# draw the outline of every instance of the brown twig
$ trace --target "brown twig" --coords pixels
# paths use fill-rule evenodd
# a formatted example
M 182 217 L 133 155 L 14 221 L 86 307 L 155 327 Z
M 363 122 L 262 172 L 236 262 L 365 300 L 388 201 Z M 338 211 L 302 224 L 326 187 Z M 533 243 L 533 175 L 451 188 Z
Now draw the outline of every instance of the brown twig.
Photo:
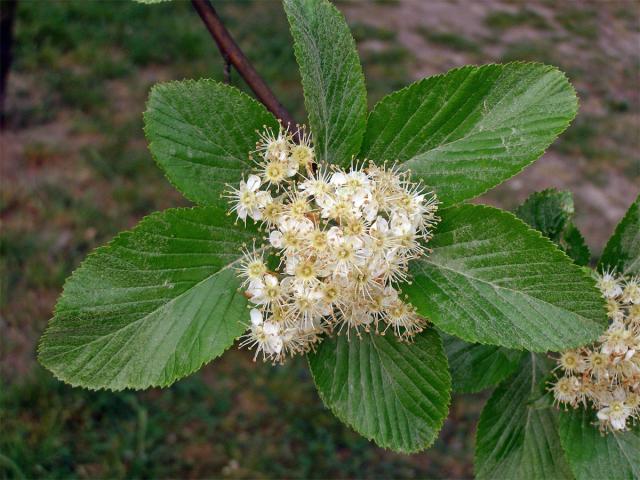
M 258 98 L 290 131 L 294 132 L 296 123 L 292 116 L 288 111 L 278 100 L 265 82 L 233 39 L 223 23 L 209 0 L 192 0 L 192 4 L 215 41 L 223 58 L 232 64 Z

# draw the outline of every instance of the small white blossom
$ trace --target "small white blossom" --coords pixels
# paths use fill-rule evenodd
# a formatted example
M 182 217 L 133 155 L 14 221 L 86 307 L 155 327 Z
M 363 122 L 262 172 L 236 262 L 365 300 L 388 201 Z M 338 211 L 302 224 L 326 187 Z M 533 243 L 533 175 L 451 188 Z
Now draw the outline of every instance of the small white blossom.
M 408 261 L 426 254 L 424 243 L 429 240 L 436 221 L 437 202 L 434 195 L 409 179 L 408 173 L 387 167 L 354 163 L 351 170 L 318 168 L 310 136 L 302 128 L 297 135 L 300 143 L 293 143 L 293 136 L 280 129 L 277 133 L 267 129 L 261 135 L 255 151 L 258 175 L 251 175 L 236 188 L 231 188 L 232 210 L 242 221 L 249 217 L 262 223 L 268 243 L 280 258 L 279 266 L 273 271 L 269 271 L 262 257 L 247 251 L 238 269 L 248 301 L 255 306 L 250 312 L 251 324 L 241 345 L 256 349 L 255 355 L 274 362 L 281 362 L 288 356 L 307 352 L 315 347 L 325 334 L 334 331 L 360 335 L 364 331 L 383 333 L 389 330 L 402 340 L 409 340 L 426 326 L 426 320 L 417 314 L 415 308 L 399 297 L 396 284 L 408 280 Z
M 558 367 L 565 375 L 558 378 L 553 387 L 553 391 L 556 401 L 577 408 L 585 407 L 590 404 L 596 411 L 601 430 L 606 431 L 626 430 L 632 420 L 640 418 L 640 359 L 636 353 L 640 347 L 640 318 L 636 295 L 637 278 L 623 279 L 611 271 L 606 271 L 598 277 L 598 285 L 603 295 L 607 300 L 607 311 L 611 322 L 606 332 L 602 334 L 594 345 L 562 353 L 558 360 Z

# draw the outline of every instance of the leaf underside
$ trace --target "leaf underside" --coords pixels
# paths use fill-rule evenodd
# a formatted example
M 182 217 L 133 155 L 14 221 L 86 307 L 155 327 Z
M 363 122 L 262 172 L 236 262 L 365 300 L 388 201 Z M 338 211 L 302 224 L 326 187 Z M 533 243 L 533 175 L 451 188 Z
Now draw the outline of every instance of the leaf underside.
M 601 257 L 599 264 L 600 269 L 612 268 L 622 275 L 640 275 L 640 195 L 630 207 L 621 221 L 616 228 L 614 233 L 606 245 Z
M 240 245 L 244 242 L 250 243 L 256 236 L 255 229 L 235 226 L 222 210 L 212 207 L 198 207 L 190 209 L 174 209 L 149 215 L 131 231 L 122 233 L 111 242 L 90 255 L 68 280 L 39 348 L 39 360 L 59 378 L 71 384 L 96 389 L 103 388 L 117 390 L 128 388 L 139 389 L 155 386 L 166 386 L 198 369 L 205 363 L 220 355 L 246 329 L 246 299 L 237 291 L 239 284 L 234 267 L 240 256 Z
M 590 479 L 596 480 L 607 479 L 614 480 L 635 479 L 640 478 L 640 429 L 637 424 L 634 429 L 626 432 L 619 432 L 602 435 L 595 424 L 596 416 L 595 411 L 579 408 L 560 413 L 559 431 L 560 439 L 568 461 L 577 480 Z
M 364 78 L 354 40 L 343 16 L 335 7 L 325 0 L 285 0 L 284 5 L 294 41 L 295 56 L 299 66 L 310 127 L 313 134 L 316 156 L 319 162 L 325 162 L 348 166 L 354 156 L 359 152 L 366 125 L 367 104 Z
M 561 448 L 558 433 L 558 411 L 550 406 L 537 407 L 535 401 L 545 389 L 544 380 L 549 370 L 548 361 L 539 355 L 531 354 L 524 359 L 518 372 L 512 377 L 501 384 L 494 392 L 483 409 L 478 425 L 476 440 L 475 470 L 478 479 L 517 479 L 521 480 L 536 479 L 558 479 L 573 478 Z
M 414 282 L 402 287 L 418 311 L 445 332 L 473 343 L 483 343 L 533 351 L 558 351 L 590 342 L 597 338 L 607 325 L 603 302 L 593 280 L 538 232 L 532 230 L 511 214 L 491 207 L 476 205 L 462 205 L 441 211 L 442 220 L 428 246 L 433 249 L 432 254 L 412 262 L 410 269 Z
M 277 120 L 262 105 L 237 89 L 208 79 L 169 82 L 156 84 L 151 91 L 144 116 L 145 132 L 153 156 L 170 181 L 186 198 L 200 205 L 213 205 L 226 208 L 227 202 L 221 196 L 226 188 L 226 184 L 236 185 L 252 166 L 248 155 L 255 149 L 258 138 L 257 130 L 262 130 L 265 126 L 277 129 Z
M 534 63 L 510 63 L 502 65 L 467 66 L 421 80 L 382 99 L 369 116 L 360 156 L 376 162 L 397 162 L 402 168 L 411 169 L 415 177 L 421 179 L 437 193 L 445 207 L 475 197 L 511 177 L 538 158 L 553 141 L 570 123 L 577 111 L 577 100 L 574 90 L 562 72 L 553 67 Z
M 308 355 L 310 368 L 322 400 L 333 411 L 335 415 L 365 437 L 374 441 L 379 446 L 406 453 L 419 451 L 428 447 L 435 440 L 447 414 L 450 397 L 450 379 L 446 359 L 438 333 L 431 328 L 415 337 L 415 341 L 411 343 L 399 342 L 392 334 L 380 335 L 365 333 L 361 339 L 353 335 L 349 341 L 345 335 L 325 339 L 319 346 L 317 352 Z
M 474 393 L 496 385 L 516 371 L 525 352 L 512 350 L 497 346 L 468 343 L 458 338 L 445 333 L 441 333 L 452 377 L 452 387 L 455 392 L 466 393 Z

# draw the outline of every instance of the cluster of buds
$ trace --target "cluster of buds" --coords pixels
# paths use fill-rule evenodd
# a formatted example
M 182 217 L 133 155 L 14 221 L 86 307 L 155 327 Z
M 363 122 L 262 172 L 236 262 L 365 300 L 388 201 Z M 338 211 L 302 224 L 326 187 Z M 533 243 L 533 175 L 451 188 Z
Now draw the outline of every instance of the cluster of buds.
M 640 341 L 640 278 L 625 278 L 617 276 L 610 271 L 598 276 L 598 286 L 607 302 L 610 324 L 607 330 L 594 345 L 564 352 L 558 359 L 558 369 L 564 374 L 555 381 L 553 391 L 556 402 L 576 408 L 592 406 L 597 412 L 597 417 L 601 431 L 626 430 L 634 419 L 640 418 Z
M 436 221 L 437 202 L 434 195 L 410 180 L 409 173 L 385 166 L 354 164 L 349 171 L 317 165 L 311 140 L 304 130 L 298 131 L 298 142 L 294 142 L 292 136 L 281 128 L 277 133 L 267 130 L 261 134 L 256 151 L 257 171 L 228 192 L 234 213 L 244 222 L 249 217 L 263 226 L 268 233 L 265 247 L 245 251 L 239 270 L 246 296 L 252 304 L 249 330 L 240 346 L 252 348 L 266 360 L 281 362 L 287 357 L 312 350 L 324 333 L 332 332 L 361 335 L 362 330 L 383 334 L 390 328 L 400 340 L 409 340 L 424 328 L 425 322 L 397 290 L 398 282 L 408 281 L 408 262 L 428 252 L 422 244 L 430 239 L 432 229 Z M 269 268 L 266 253 L 270 249 L 276 252 L 273 270 Z

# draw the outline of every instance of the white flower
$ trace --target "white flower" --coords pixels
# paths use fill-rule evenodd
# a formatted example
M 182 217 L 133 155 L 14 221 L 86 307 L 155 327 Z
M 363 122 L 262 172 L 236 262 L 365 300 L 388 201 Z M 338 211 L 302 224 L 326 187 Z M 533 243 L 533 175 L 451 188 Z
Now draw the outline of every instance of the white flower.
M 616 297 L 622 294 L 622 288 L 619 283 L 615 276 L 611 272 L 605 271 L 598 279 L 597 284 L 603 295 L 607 298 L 611 298 Z
M 261 256 L 246 252 L 239 269 L 247 298 L 256 308 L 250 311 L 251 326 L 241 345 L 253 348 L 266 360 L 283 361 L 283 357 L 308 352 L 330 331 L 361 334 L 362 330 L 378 333 L 391 329 L 401 340 L 409 340 L 424 328 L 426 322 L 411 305 L 400 299 L 394 284 L 408 280 L 408 261 L 425 254 L 427 249 L 421 244 L 429 240 L 436 217 L 437 203 L 434 196 L 410 181 L 408 173 L 384 166 L 354 164 L 349 171 L 335 167 L 323 169 L 316 165 L 311 139 L 303 129 L 298 132 L 299 144 L 281 127 L 276 134 L 270 130 L 262 133 L 255 152 L 260 176 L 251 175 L 231 192 L 232 210 L 242 221 L 249 217 L 261 222 L 267 232 L 268 246 L 273 247 L 280 260 L 274 271 L 269 271 Z
M 626 281 L 623 292 L 622 291 L 621 301 L 626 304 L 632 304 L 636 305 L 640 304 L 640 280 L 638 277 L 634 277 Z
M 255 220 L 260 220 L 262 217 L 262 209 L 268 202 L 269 195 L 268 192 L 257 192 L 261 184 L 260 178 L 256 175 L 250 175 L 245 183 L 244 180 L 240 182 L 239 189 L 232 189 L 228 195 L 231 199 L 233 203 L 232 211 L 235 211 L 238 217 L 246 222 L 247 215 Z
M 629 419 L 640 417 L 640 359 L 636 353 L 640 345 L 640 326 L 638 316 L 640 311 L 634 303 L 636 279 L 626 279 L 619 277 L 612 271 L 605 271 L 598 279 L 598 285 L 607 302 L 608 315 L 611 321 L 607 330 L 594 345 L 562 353 L 558 361 L 559 366 L 567 373 L 577 375 L 560 378 L 553 387 L 554 395 L 557 401 L 569 404 L 575 408 L 592 407 L 596 410 L 601 430 L 605 432 L 612 430 L 625 430 Z
M 284 292 L 278 280 L 274 275 L 266 274 L 260 281 L 252 282 L 247 290 L 251 302 L 257 305 L 269 305 L 273 303 L 282 303 L 284 300 Z
M 244 336 L 245 340 L 241 344 L 241 346 L 248 346 L 249 349 L 256 348 L 254 361 L 261 352 L 264 359 L 278 360 L 283 348 L 283 341 L 280 335 L 280 327 L 275 323 L 263 320 L 263 316 L 260 310 L 256 309 L 250 310 L 251 326 L 248 334 Z
M 553 388 L 554 397 L 557 402 L 565 403 L 575 405 L 577 402 L 580 385 L 579 381 L 576 377 L 570 376 L 566 376 L 557 381 Z
M 626 421 L 632 414 L 632 409 L 625 405 L 623 401 L 615 400 L 608 405 L 598 411 L 597 414 L 598 419 L 606 424 L 610 424 L 613 430 L 626 430 Z

